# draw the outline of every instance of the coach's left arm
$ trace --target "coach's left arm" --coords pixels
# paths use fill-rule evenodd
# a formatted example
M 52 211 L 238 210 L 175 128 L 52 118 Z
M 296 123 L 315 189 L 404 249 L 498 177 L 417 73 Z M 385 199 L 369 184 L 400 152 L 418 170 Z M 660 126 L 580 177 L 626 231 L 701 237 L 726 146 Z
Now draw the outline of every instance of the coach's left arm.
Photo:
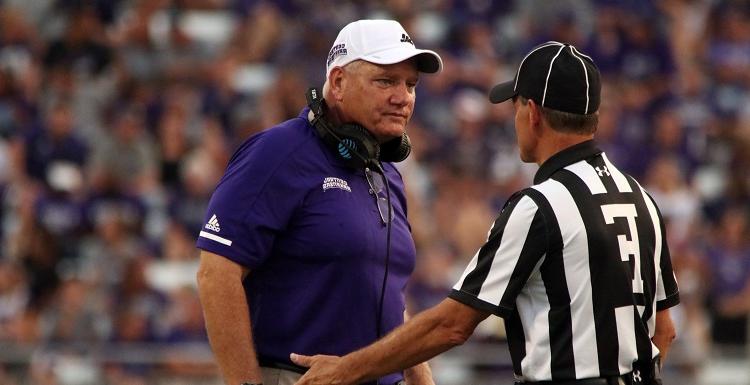
M 389 373 L 396 372 L 423 362 L 455 346 L 463 344 L 473 332 L 479 322 L 488 317 L 490 313 L 478 310 L 447 297 L 438 305 L 419 314 L 375 343 L 342 357 L 319 355 L 313 356 L 291 355 L 292 362 L 311 368 L 296 384 L 301 385 L 352 385 L 375 379 Z

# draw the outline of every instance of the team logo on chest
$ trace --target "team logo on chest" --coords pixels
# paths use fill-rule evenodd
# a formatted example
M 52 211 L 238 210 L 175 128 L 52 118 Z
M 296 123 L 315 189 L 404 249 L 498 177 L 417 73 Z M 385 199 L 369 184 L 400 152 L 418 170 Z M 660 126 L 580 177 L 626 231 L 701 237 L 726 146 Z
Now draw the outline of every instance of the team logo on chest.
M 327 177 L 323 180 L 322 187 L 324 192 L 330 189 L 339 189 L 344 190 L 351 193 L 351 189 L 347 181 L 340 178 L 334 177 Z

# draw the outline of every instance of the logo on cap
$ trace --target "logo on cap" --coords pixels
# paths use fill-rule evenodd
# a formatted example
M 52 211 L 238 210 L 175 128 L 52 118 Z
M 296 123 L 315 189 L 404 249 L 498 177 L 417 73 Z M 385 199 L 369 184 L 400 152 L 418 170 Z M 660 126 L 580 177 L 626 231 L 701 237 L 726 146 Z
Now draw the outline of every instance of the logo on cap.
M 414 45 L 413 41 L 412 40 L 406 33 L 402 33 L 402 35 L 400 41 L 401 42 L 407 42 L 413 45 Z
M 329 52 L 327 60 L 327 65 L 329 65 L 338 57 L 347 55 L 347 49 L 344 42 L 340 44 L 334 45 Z

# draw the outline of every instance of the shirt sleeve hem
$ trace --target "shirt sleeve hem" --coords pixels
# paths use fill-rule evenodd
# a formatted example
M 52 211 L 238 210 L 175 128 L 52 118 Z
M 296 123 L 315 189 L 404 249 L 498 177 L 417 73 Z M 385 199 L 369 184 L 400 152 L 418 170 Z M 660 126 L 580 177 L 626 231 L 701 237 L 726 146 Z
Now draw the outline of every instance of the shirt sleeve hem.
M 506 318 L 512 314 L 513 309 L 502 306 L 494 305 L 484 301 L 469 293 L 459 290 L 453 289 L 448 297 L 471 307 L 480 310 L 489 312 L 500 317 Z
M 656 305 L 657 311 L 659 311 L 664 310 L 672 307 L 675 306 L 680 303 L 679 293 L 675 293 L 660 301 L 657 301 L 657 307 Z
M 229 248 L 216 245 L 217 246 L 208 244 L 213 241 L 198 241 L 197 248 L 223 257 L 232 261 L 240 265 L 249 269 L 253 269 L 257 267 L 256 265 L 250 264 L 246 261 L 246 259 L 235 253 L 229 251 Z

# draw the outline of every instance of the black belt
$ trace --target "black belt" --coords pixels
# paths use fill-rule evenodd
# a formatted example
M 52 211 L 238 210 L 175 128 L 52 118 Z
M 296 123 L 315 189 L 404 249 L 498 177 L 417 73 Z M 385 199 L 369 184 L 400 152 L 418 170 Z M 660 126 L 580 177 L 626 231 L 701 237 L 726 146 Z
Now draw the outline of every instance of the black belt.
M 636 361 L 633 365 L 633 371 L 622 375 L 574 380 L 546 381 L 533 382 L 519 381 L 514 382 L 517 385 L 643 385 L 662 384 L 660 372 L 660 357 L 657 357 L 649 361 Z
M 604 378 L 604 377 L 573 380 L 549 381 L 541 381 L 537 382 L 525 381 L 516 381 L 515 385 L 633 385 L 632 374 L 629 373 L 624 375 Z
M 275 360 L 267 359 L 263 357 L 258 357 L 259 366 L 264 367 L 285 370 L 295 372 L 303 375 L 307 372 L 308 368 L 291 363 L 280 362 Z
M 307 372 L 308 368 L 291 363 L 278 362 L 278 361 L 267 359 L 263 357 L 258 357 L 259 365 L 263 367 L 278 369 L 295 372 L 303 375 Z M 406 385 L 406 383 L 403 379 L 392 384 L 378 384 L 381 385 Z M 376 384 L 373 381 L 372 384 Z

